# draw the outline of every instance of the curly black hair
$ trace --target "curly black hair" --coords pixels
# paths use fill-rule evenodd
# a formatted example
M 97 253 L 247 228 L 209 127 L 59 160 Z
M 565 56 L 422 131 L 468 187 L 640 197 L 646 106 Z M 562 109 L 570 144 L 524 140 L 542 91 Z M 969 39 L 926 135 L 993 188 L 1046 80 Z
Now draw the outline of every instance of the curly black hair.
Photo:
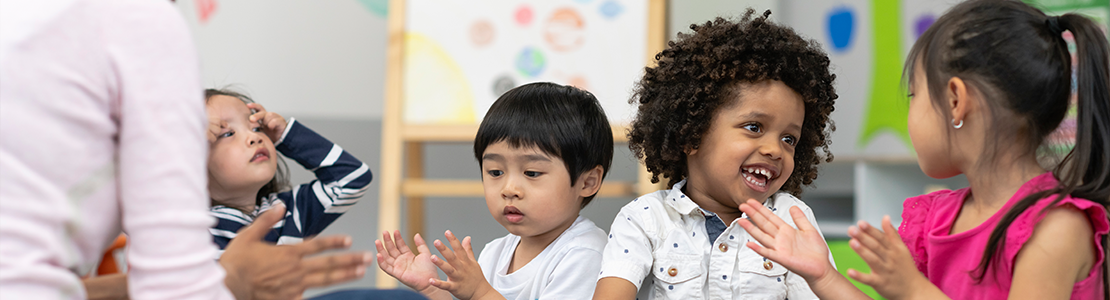
M 793 29 L 770 22 L 767 18 L 771 12 L 766 10 L 761 16 L 753 18 L 755 11 L 749 8 L 737 22 L 718 17 L 701 25 L 691 24 L 694 34 L 679 33 L 676 41 L 669 42 L 667 48 L 655 56 L 658 66 L 645 68 L 645 74 L 636 87 L 630 103 L 639 103 L 638 112 L 628 133 L 630 149 L 644 162 L 655 184 L 663 177 L 669 178 L 669 187 L 687 177 L 686 149 L 697 149 L 718 108 L 729 103 L 728 99 L 735 99 L 741 84 L 773 80 L 780 81 L 800 95 L 804 101 L 805 113 L 803 125 L 794 156 L 796 167 L 781 189 L 795 195 L 801 195 L 803 185 L 810 185 L 818 174 L 817 166 L 821 161 L 830 162 L 834 158 L 829 150 L 830 136 L 835 127 L 829 117 L 837 97 L 833 84 L 836 76 L 829 72 L 830 60 L 817 42 L 802 38 Z

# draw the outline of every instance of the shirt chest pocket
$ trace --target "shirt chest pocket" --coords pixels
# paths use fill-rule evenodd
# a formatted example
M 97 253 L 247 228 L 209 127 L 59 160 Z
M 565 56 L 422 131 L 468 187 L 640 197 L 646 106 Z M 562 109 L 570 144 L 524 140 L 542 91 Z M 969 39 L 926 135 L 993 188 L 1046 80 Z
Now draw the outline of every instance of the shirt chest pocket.
M 702 260 L 700 256 L 689 254 L 680 254 L 670 253 L 665 256 L 657 256 L 654 262 L 652 273 L 653 299 L 701 299 L 704 270 L 701 265 Z
M 765 259 L 754 254 L 752 258 L 742 259 L 738 264 L 737 269 L 740 281 L 738 285 L 734 285 L 734 295 L 742 295 L 744 299 L 783 299 L 787 298 L 786 278 L 788 270 L 774 262 Z

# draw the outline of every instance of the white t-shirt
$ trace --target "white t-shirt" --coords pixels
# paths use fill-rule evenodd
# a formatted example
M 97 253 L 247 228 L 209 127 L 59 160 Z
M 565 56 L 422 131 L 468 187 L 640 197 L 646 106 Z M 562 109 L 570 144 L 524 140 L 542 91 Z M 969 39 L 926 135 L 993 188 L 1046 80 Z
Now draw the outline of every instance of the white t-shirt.
M 672 189 L 659 191 L 641 196 L 623 207 L 614 220 L 604 254 L 604 259 L 599 278 L 616 277 L 631 281 L 639 291 L 639 299 L 817 299 L 804 279 L 781 266 L 764 258 L 745 246 L 746 242 L 755 241 L 735 220 L 716 237 L 709 237 L 705 221 L 713 215 L 704 211 L 680 190 L 686 184 L 685 180 L 674 185 Z M 800 200 L 787 193 L 779 192 L 763 203 L 790 226 L 797 228 L 788 212 L 791 206 L 799 206 L 816 229 L 817 225 L 811 209 Z M 721 219 L 711 218 L 717 222 Z
M 521 238 L 512 234 L 493 240 L 485 246 L 478 259 L 486 279 L 491 285 L 507 299 L 511 300 L 556 299 L 591 299 L 596 285 L 596 274 L 601 269 L 602 253 L 606 243 L 605 233 L 591 221 L 583 217 L 579 216 L 574 223 L 549 245 L 537 256 L 524 266 L 511 274 L 506 274 L 516 248 Z

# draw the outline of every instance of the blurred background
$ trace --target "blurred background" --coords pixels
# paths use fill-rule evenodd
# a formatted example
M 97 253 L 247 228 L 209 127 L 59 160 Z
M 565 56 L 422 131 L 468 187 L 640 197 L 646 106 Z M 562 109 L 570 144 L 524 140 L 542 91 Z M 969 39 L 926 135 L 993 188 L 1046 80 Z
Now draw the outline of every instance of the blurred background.
M 847 228 L 858 219 L 876 223 L 886 214 L 899 223 L 903 199 L 937 189 L 955 189 L 967 186 L 962 176 L 941 180 L 927 178 L 918 168 L 906 128 L 906 92 L 899 87 L 903 59 L 916 38 L 955 1 L 949 0 L 490 0 L 407 0 L 403 12 L 391 11 L 390 0 L 180 0 L 176 4 L 191 27 L 200 56 L 203 85 L 208 88 L 231 88 L 248 94 L 268 109 L 304 123 L 367 163 L 376 176 L 363 199 L 324 233 L 353 235 L 353 249 L 372 251 L 382 229 L 400 229 L 411 239 L 409 216 L 386 206 L 386 214 L 400 220 L 395 228 L 379 228 L 382 167 L 397 169 L 399 145 L 383 138 L 383 124 L 419 125 L 425 128 L 473 128 L 499 93 L 527 82 L 550 81 L 583 87 L 598 96 L 614 124 L 627 123 L 635 109 L 626 100 L 654 48 L 699 24 L 717 17 L 739 17 L 748 7 L 772 11 L 771 18 L 822 44 L 831 59 L 839 96 L 832 118 L 836 126 L 831 147 L 836 160 L 823 166 L 819 179 L 801 197 L 813 210 L 843 273 L 849 267 L 867 269 L 846 245 Z M 507 233 L 489 214 L 483 199 L 471 191 L 460 197 L 422 195 L 421 227 L 429 239 L 441 238 L 444 229 L 473 237 L 476 254 L 488 242 Z M 431 180 L 478 180 L 481 176 L 469 141 L 448 138 L 409 145 L 424 155 L 417 168 L 406 171 Z M 643 186 L 632 185 L 593 202 L 581 212 L 607 232 L 612 218 Z M 1110 10 L 1109 0 L 1044 0 L 1031 2 L 1053 15 L 1077 10 L 1106 25 Z M 608 182 L 637 182 L 640 166 L 625 144 L 618 143 Z M 389 18 L 399 18 L 404 27 L 403 44 L 393 62 L 389 60 Z M 330 288 L 310 291 L 308 296 L 346 287 L 387 286 L 374 268 L 362 280 Z M 1052 139 L 1055 152 L 1070 149 L 1069 138 L 1075 134 L 1073 116 Z M 399 79 L 400 109 L 387 110 L 386 81 Z M 289 160 L 294 185 L 312 180 L 313 175 Z M 403 71 L 390 73 L 387 66 L 401 66 Z M 649 17 L 654 10 L 661 18 Z

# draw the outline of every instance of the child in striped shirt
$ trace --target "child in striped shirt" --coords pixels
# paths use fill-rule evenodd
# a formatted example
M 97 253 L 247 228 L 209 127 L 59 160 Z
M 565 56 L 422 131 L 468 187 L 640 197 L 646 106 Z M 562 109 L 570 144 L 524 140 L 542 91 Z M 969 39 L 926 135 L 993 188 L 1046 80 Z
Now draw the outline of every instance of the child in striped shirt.
M 209 118 L 208 133 L 210 152 L 208 163 L 208 188 L 212 204 L 211 213 L 219 221 L 210 231 L 221 252 L 241 228 L 246 226 L 262 213 L 281 201 L 287 209 L 284 221 L 277 224 L 264 239 L 279 244 L 292 244 L 301 242 L 303 238 L 318 234 L 356 203 L 367 189 L 372 176 L 367 165 L 328 140 L 291 118 L 288 122 L 279 114 L 267 111 L 244 94 L 224 90 L 208 89 L 205 93 L 207 114 Z M 318 179 L 288 189 L 288 174 L 278 152 L 294 160 L 315 174 Z

